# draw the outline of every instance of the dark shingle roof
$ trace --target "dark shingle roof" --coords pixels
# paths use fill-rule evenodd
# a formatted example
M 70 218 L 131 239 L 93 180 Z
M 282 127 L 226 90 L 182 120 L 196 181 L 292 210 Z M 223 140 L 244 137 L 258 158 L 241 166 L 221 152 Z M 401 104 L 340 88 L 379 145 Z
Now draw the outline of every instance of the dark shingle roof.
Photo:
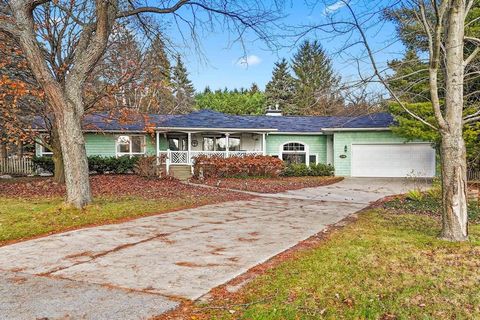
M 200 110 L 186 115 L 173 117 L 161 123 L 160 127 L 217 128 L 248 129 L 275 129 L 279 132 L 319 132 L 327 128 L 386 128 L 393 124 L 393 117 L 387 113 L 377 113 L 368 115 L 353 117 L 317 116 L 245 116 L 227 115 L 222 113 L 209 110 Z
M 124 116 L 114 115 L 107 113 L 99 113 L 85 116 L 82 125 L 83 129 L 87 131 L 145 131 L 145 127 L 168 128 L 205 128 L 218 129 L 222 128 L 229 129 L 268 129 L 280 132 L 303 132 L 307 133 L 320 132 L 324 129 L 335 129 L 339 128 L 343 129 L 368 128 L 387 128 L 395 122 L 391 114 L 385 113 L 378 113 L 367 115 L 351 117 L 319 116 L 248 116 L 230 115 L 210 110 L 202 110 L 183 115 L 134 115 Z M 35 121 L 34 127 L 38 129 L 44 128 L 42 118 L 38 117 Z

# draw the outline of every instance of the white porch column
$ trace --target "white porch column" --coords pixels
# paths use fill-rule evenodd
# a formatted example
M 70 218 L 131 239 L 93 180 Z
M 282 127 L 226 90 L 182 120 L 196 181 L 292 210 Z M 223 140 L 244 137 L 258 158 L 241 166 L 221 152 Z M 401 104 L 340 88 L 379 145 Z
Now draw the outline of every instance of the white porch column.
M 167 154 L 165 164 L 166 162 L 166 172 L 168 176 L 169 173 L 170 162 L 171 156 L 171 150 L 169 149 L 167 149 Z
M 226 157 L 229 157 L 229 133 L 225 133 L 226 139 Z
M 157 165 L 161 164 L 159 162 L 159 149 L 160 145 L 159 140 L 159 133 L 157 130 L 156 135 L 156 161 Z
M 188 163 L 190 164 L 192 163 L 191 154 L 191 132 L 188 132 L 187 135 L 187 150 L 188 154 L 187 155 Z
M 262 153 L 265 157 L 266 153 L 266 134 L 264 133 L 262 133 Z

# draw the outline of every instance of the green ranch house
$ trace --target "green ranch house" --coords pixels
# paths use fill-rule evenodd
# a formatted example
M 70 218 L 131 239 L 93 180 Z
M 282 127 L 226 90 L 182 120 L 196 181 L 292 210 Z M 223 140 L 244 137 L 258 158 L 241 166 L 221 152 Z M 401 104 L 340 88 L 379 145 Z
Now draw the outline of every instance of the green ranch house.
M 199 155 L 213 155 L 225 157 L 253 155 L 271 155 L 289 162 L 295 161 L 307 164 L 314 163 L 327 163 L 335 166 L 335 174 L 339 176 L 368 177 L 431 177 L 435 175 L 435 151 L 428 142 L 409 142 L 391 132 L 390 127 L 395 120 L 389 113 L 379 113 L 354 117 L 282 116 L 280 110 L 270 110 L 264 116 L 245 116 L 229 115 L 209 110 L 202 110 L 183 115 L 148 115 L 148 133 L 145 117 L 140 120 L 124 124 L 104 114 L 87 115 L 83 122 L 87 155 L 117 156 L 167 155 L 166 162 L 167 171 L 175 175 L 175 170 L 191 168 L 194 158 Z M 37 144 L 36 149 L 36 156 L 48 155 L 49 151 Z

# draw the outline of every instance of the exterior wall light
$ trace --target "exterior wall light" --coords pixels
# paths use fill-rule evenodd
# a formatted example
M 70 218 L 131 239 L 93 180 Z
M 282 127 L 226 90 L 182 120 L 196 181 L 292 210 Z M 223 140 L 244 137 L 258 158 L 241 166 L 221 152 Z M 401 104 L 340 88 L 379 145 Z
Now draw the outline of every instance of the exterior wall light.
M 345 145 L 344 148 L 344 152 L 347 153 L 348 149 L 347 145 Z

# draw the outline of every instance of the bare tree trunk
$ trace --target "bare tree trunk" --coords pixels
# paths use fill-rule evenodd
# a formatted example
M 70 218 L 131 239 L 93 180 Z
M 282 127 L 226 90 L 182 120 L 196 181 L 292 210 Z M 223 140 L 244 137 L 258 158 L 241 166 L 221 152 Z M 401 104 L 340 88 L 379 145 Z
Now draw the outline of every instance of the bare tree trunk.
M 18 137 L 17 144 L 17 157 L 19 158 L 23 158 L 24 152 L 23 145 L 23 141 L 19 138 Z
M 443 213 L 441 237 L 446 240 L 459 241 L 467 240 L 468 236 L 467 194 L 466 163 L 466 151 L 464 142 L 462 137 L 457 137 L 452 135 L 442 137 L 441 147 L 442 179 L 442 191 Z
M 52 130 L 51 137 L 51 141 L 50 143 L 53 154 L 52 158 L 54 163 L 54 181 L 58 183 L 65 184 L 65 175 L 63 158 L 62 153 L 61 144 L 59 138 L 58 130 L 54 124 L 51 130 Z
M 88 164 L 83 133 L 81 127 L 81 116 L 77 116 L 72 105 L 65 102 L 66 106 L 59 108 L 56 114 L 56 124 L 63 157 L 64 172 L 67 194 L 66 202 L 71 205 L 78 208 L 82 208 L 91 202 L 92 198 L 88 172 Z
M 6 159 L 7 157 L 7 147 L 6 143 L 2 142 L 0 142 L 0 159 Z
M 466 151 L 463 136 L 463 109 L 464 51 L 464 27 L 465 5 L 464 0 L 452 0 L 448 9 L 445 47 L 446 53 L 446 85 L 445 108 L 445 118 L 448 125 L 441 130 L 442 177 L 443 195 L 443 226 L 441 234 L 442 238 L 453 241 L 463 241 L 468 239 L 467 189 L 466 158 Z

